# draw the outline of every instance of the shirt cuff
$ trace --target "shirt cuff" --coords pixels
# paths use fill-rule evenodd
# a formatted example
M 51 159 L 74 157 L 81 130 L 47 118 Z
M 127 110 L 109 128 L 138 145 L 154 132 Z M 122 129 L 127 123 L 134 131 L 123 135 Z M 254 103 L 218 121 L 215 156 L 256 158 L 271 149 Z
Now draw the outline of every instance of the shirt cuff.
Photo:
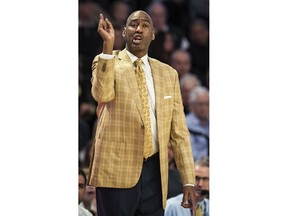
M 99 57 L 102 59 L 109 60 L 114 58 L 114 55 L 101 53 Z
M 184 187 L 186 186 L 190 186 L 195 187 L 195 185 L 193 184 L 185 184 Z

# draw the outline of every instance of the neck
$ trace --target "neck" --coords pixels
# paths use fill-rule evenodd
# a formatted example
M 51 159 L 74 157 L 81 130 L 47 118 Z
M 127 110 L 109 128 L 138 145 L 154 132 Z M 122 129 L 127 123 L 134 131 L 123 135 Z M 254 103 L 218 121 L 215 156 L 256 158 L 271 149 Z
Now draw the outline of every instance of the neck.
M 126 50 L 130 52 L 130 53 L 134 55 L 138 58 L 141 58 L 147 54 L 147 51 L 146 50 L 142 50 L 136 51 L 138 50 L 134 51 L 136 50 L 130 50 L 129 47 L 126 46 Z

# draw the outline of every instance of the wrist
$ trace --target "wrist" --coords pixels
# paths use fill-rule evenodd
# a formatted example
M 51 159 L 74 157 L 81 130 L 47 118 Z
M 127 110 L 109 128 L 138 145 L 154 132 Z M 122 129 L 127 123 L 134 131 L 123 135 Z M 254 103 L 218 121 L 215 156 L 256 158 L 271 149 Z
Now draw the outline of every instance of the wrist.
M 110 54 L 110 56 L 113 52 L 113 49 L 114 43 L 108 42 L 109 43 L 105 42 L 103 44 L 103 53 L 106 54 Z
M 184 187 L 186 186 L 190 186 L 195 187 L 195 185 L 193 184 L 185 184 Z

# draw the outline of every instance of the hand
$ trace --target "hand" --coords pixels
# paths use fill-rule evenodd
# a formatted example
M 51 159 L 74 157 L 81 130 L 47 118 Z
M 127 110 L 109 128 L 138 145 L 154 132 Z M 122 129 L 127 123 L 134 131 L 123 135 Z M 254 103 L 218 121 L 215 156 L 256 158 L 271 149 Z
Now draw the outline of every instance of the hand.
M 195 193 L 196 195 L 195 188 L 192 186 L 184 186 L 183 191 L 183 198 L 181 203 L 182 207 L 187 208 L 191 208 L 193 212 L 194 213 L 196 209 L 196 200 L 195 195 L 196 197 Z
M 108 54 L 112 54 L 115 38 L 115 34 L 114 29 L 112 24 L 108 19 L 107 17 L 105 20 L 103 14 L 100 14 L 100 18 L 97 30 L 103 40 L 103 53 Z

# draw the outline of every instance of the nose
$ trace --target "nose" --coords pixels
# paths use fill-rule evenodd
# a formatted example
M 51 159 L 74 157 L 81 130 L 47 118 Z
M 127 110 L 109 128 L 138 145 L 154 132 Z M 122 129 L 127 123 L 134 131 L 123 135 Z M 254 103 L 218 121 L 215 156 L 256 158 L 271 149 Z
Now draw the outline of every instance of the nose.
M 201 189 L 203 186 L 203 184 L 204 182 L 202 178 L 199 180 L 198 180 L 197 184 Z
M 138 25 L 136 31 L 137 32 L 142 32 L 142 28 L 141 25 Z

